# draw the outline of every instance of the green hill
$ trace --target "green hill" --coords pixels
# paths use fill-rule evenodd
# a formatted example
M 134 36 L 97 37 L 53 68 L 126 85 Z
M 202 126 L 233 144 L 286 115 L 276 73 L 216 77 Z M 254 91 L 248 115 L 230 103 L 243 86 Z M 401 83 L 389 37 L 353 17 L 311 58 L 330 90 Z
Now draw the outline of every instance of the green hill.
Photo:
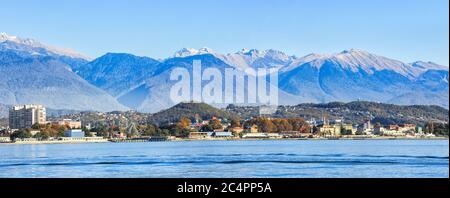
M 209 120 L 214 116 L 218 118 L 226 119 L 230 119 L 236 116 L 235 114 L 216 108 L 204 103 L 180 103 L 166 110 L 150 115 L 148 119 L 149 122 L 157 125 L 161 125 L 173 123 L 179 121 L 182 117 L 188 118 L 192 120 Z

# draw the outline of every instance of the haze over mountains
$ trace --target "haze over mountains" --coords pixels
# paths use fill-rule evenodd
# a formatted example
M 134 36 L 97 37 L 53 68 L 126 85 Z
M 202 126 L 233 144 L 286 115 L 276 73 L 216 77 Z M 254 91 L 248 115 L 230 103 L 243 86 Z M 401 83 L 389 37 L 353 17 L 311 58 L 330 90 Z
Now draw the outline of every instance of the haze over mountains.
M 413 63 L 405 63 L 361 50 L 352 49 L 329 55 L 311 54 L 301 57 L 291 56 L 276 50 L 250 50 L 244 49 L 235 53 L 221 54 L 209 48 L 203 48 L 198 50 L 185 48 L 177 52 L 171 57 L 164 60 L 159 60 L 122 53 L 110 53 L 93 60 L 75 52 L 47 46 L 31 39 L 22 39 L 1 33 L 0 38 L 0 104 L 40 103 L 54 109 L 93 110 L 104 111 L 133 109 L 144 112 L 156 112 L 175 105 L 169 98 L 170 87 L 176 82 L 169 79 L 172 68 L 181 67 L 192 70 L 192 60 L 201 60 L 203 69 L 214 67 L 222 72 L 227 68 L 235 68 L 241 70 L 248 68 L 279 68 L 279 103 L 293 105 L 307 102 L 320 103 L 335 101 L 346 102 L 358 100 L 364 100 L 397 104 L 411 105 L 415 104 L 436 105 L 448 108 L 449 93 L 448 88 L 449 73 L 448 67 L 429 62 L 418 61 Z

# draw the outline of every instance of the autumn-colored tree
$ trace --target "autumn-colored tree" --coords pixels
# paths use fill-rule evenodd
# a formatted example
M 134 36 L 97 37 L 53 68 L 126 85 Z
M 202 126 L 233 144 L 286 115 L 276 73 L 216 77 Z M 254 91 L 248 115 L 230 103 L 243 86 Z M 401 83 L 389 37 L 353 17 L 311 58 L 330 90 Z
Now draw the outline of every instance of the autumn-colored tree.
M 266 118 L 259 118 L 257 122 L 258 127 L 258 131 L 260 132 L 267 133 L 275 132 L 277 131 L 277 127 L 272 123 L 272 121 Z
M 285 119 L 277 119 L 275 120 L 274 121 L 275 126 L 276 125 L 278 133 L 279 132 L 285 132 L 292 131 L 293 128 L 291 124 Z M 275 122 L 276 120 L 276 124 Z
M 183 129 L 189 128 L 189 127 L 191 124 L 191 120 L 188 118 L 183 117 L 183 119 L 182 117 L 178 123 L 177 122 L 178 127 L 182 128 Z
M 223 127 L 223 126 L 220 120 L 216 119 L 214 119 L 210 121 L 209 124 L 213 130 L 220 129 L 224 128 Z
M 230 125 L 232 128 L 237 127 L 241 127 L 241 123 L 240 123 L 239 119 L 235 118 L 233 120 L 232 118 Z
M 310 128 L 309 124 L 304 121 L 304 119 L 300 118 L 290 118 L 292 119 L 288 119 L 288 121 L 292 126 L 292 130 L 294 131 L 298 131 L 302 133 L 308 133 L 310 132 Z
M 259 132 L 271 133 L 269 132 L 282 132 L 297 131 L 303 133 L 309 133 L 310 131 L 310 126 L 303 119 L 299 118 L 292 118 L 288 119 L 282 118 L 272 119 L 264 118 L 258 117 L 260 118 L 254 118 L 245 122 L 244 124 L 244 128 L 248 128 L 255 124 L 259 127 Z

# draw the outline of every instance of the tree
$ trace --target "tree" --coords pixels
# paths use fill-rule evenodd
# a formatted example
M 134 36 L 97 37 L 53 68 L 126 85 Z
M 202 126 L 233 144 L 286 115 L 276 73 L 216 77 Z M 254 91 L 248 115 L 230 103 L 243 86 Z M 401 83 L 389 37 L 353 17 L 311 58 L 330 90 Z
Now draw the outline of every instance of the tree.
M 217 119 L 214 119 L 210 121 L 209 124 L 213 130 L 220 129 L 224 128 L 223 127 L 221 121 Z
M 207 124 L 209 125 L 203 125 L 200 129 L 201 132 L 210 132 L 214 130 L 211 125 Z
M 170 135 L 170 131 L 167 129 L 160 129 L 161 133 L 160 131 L 161 136 L 169 136 Z
M 240 123 L 239 119 L 235 118 L 231 120 L 230 126 L 233 128 L 237 127 L 241 127 L 241 123 Z
M 42 126 L 38 123 L 34 123 L 36 124 L 33 124 L 31 128 L 34 129 L 40 129 L 41 127 Z
M 145 136 L 161 136 L 161 131 L 157 126 L 153 125 L 149 124 L 151 125 L 147 125 L 144 130 L 142 134 Z
M 188 128 L 191 124 L 191 120 L 187 118 L 183 117 L 183 119 L 182 117 L 178 123 L 179 124 L 181 128 Z
M 345 127 L 341 126 L 341 135 L 352 135 L 353 133 L 351 129 L 346 129 Z
M 14 132 L 10 135 L 10 139 L 13 141 L 15 141 L 17 139 L 23 139 L 32 137 L 31 132 L 28 130 L 19 130 Z
M 285 119 L 274 119 L 272 123 L 276 126 L 277 130 L 277 132 L 283 132 L 292 131 L 293 128 L 291 124 Z
M 292 118 L 287 121 L 291 124 L 292 128 L 293 131 L 297 131 L 301 133 L 309 133 L 311 130 L 311 128 L 308 123 L 305 122 L 304 119 L 300 118 Z
M 49 139 L 50 136 L 48 132 L 46 131 L 42 131 L 34 135 L 34 139 L 35 138 L 42 140 L 46 140 Z
M 258 128 L 259 132 L 268 133 L 275 132 L 277 131 L 277 127 L 274 125 L 272 121 L 266 118 L 259 118 L 258 123 Z

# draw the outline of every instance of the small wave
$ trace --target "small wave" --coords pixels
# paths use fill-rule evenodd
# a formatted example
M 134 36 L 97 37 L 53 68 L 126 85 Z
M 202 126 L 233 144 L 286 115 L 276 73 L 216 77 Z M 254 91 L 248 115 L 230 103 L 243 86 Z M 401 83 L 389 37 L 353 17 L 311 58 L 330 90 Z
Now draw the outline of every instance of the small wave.
M 398 164 L 401 162 L 389 161 L 361 161 L 357 160 L 341 161 L 296 161 L 274 160 L 238 160 L 216 161 L 207 161 L 203 160 L 201 161 L 187 160 L 185 161 L 160 161 L 162 162 L 154 161 L 139 161 L 133 162 L 115 161 L 93 162 L 87 162 L 85 163 L 81 162 L 71 163 L 73 162 L 55 163 L 26 163 L 6 164 L 0 165 L 0 167 L 13 166 L 79 166 L 102 165 L 138 165 L 161 164 L 194 164 L 199 165 L 204 164 L 239 164 L 262 163 L 269 163 L 292 164 Z
M 365 157 L 382 158 L 410 158 L 427 159 L 449 159 L 449 156 L 419 156 L 401 155 L 354 155 L 350 157 Z

